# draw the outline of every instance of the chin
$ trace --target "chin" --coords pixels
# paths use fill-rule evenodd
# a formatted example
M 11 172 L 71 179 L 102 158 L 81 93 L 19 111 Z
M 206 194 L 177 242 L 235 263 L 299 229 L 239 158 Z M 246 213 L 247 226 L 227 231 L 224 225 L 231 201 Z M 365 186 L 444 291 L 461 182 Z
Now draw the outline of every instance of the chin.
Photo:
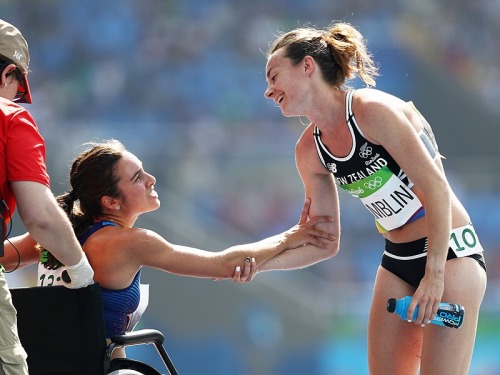
M 295 117 L 299 116 L 299 115 L 292 113 L 288 110 L 287 109 L 282 107 L 281 110 L 283 116 L 286 117 Z

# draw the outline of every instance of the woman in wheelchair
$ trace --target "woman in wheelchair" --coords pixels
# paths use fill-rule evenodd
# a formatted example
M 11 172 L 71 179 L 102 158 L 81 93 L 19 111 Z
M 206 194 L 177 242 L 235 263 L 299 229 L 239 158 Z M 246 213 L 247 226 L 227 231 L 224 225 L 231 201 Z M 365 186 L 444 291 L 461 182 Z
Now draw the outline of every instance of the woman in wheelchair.
M 178 275 L 214 279 L 231 279 L 235 282 L 249 282 L 259 266 L 287 249 L 305 253 L 326 251 L 328 242 L 336 239 L 320 227 L 333 219 L 325 216 L 308 218 L 308 210 L 310 202 L 306 201 L 298 224 L 281 234 L 253 243 L 234 246 L 219 252 L 213 252 L 171 243 L 154 231 L 133 226 L 141 214 L 160 208 L 160 201 L 155 188 L 156 178 L 144 170 L 142 162 L 118 141 L 111 140 L 100 143 L 91 143 L 90 148 L 78 155 L 72 165 L 69 178 L 71 190 L 57 197 L 59 204 L 67 214 L 94 271 L 94 281 L 101 285 L 107 338 L 132 330 L 141 315 L 137 311 L 140 300 L 140 279 L 142 267 L 150 267 Z M 48 286 L 70 282 L 62 264 L 50 254 L 50 249 L 39 249 L 29 233 L 12 239 L 10 244 L 6 242 L 5 257 L 2 262 L 5 266 L 20 267 L 39 262 L 39 285 Z M 116 351 L 118 356 L 124 356 L 124 352 Z

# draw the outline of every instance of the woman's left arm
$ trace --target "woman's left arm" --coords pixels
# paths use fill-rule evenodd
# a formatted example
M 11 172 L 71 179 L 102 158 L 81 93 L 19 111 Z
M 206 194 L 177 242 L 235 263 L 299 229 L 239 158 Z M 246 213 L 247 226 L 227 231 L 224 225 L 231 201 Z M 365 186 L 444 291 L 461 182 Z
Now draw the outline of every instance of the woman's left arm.
M 419 117 L 409 105 L 399 99 L 389 96 L 381 99 L 371 98 L 369 93 L 368 99 L 362 98 L 361 104 L 355 110 L 356 116 L 360 124 L 370 124 L 361 128 L 367 138 L 373 142 L 382 145 L 391 155 L 413 183 L 425 208 L 425 220 L 428 243 L 427 258 L 425 274 L 415 293 L 410 308 L 411 312 L 418 304 L 419 310 L 418 323 L 427 323 L 436 313 L 444 291 L 444 276 L 451 226 L 451 197 L 449 185 L 444 174 L 429 154 L 420 140 L 417 132 L 421 126 Z

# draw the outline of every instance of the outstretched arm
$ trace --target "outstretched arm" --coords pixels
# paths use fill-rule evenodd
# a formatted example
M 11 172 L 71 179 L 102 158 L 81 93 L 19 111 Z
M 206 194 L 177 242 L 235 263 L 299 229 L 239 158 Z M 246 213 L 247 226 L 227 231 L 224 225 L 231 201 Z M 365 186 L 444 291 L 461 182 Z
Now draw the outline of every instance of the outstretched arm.
M 201 277 L 215 279 L 232 279 L 239 282 L 246 281 L 247 267 L 259 266 L 281 252 L 290 249 L 301 247 L 305 244 L 311 246 L 328 247 L 333 240 L 332 235 L 321 229 L 316 228 L 321 224 L 330 222 L 331 218 L 327 216 L 321 216 L 300 223 L 279 235 L 258 242 L 233 246 L 222 251 L 214 252 L 170 243 L 154 232 L 137 228 L 128 229 L 115 237 L 113 247 L 122 249 L 127 248 L 127 257 L 121 260 L 122 264 L 116 268 L 122 270 L 131 267 L 135 270 L 142 266 L 148 266 L 166 271 L 175 274 L 194 277 Z M 102 257 L 106 256 L 103 251 L 98 254 L 92 254 L 91 261 L 97 256 Z M 239 265 L 241 275 L 235 274 L 235 270 Z M 246 258 L 250 258 L 250 264 L 246 263 Z

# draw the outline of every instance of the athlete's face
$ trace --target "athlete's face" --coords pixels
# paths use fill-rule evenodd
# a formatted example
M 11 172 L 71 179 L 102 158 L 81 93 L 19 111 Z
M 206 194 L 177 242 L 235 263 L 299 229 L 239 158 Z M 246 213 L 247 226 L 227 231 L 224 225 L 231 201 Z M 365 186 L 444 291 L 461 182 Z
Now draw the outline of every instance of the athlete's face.
M 293 65 L 290 59 L 284 56 L 285 48 L 281 48 L 273 53 L 269 58 L 266 67 L 267 88 L 264 94 L 266 98 L 273 100 L 281 109 L 284 116 L 299 116 L 304 114 L 301 104 L 302 81 L 303 73 L 302 64 Z
M 120 211 L 130 215 L 138 215 L 144 212 L 156 210 L 160 205 L 157 192 L 153 189 L 156 182 L 155 177 L 144 171 L 141 161 L 133 154 L 126 152 L 121 159 L 117 163 L 115 172 L 119 179 L 118 188 L 122 196 L 120 200 Z

